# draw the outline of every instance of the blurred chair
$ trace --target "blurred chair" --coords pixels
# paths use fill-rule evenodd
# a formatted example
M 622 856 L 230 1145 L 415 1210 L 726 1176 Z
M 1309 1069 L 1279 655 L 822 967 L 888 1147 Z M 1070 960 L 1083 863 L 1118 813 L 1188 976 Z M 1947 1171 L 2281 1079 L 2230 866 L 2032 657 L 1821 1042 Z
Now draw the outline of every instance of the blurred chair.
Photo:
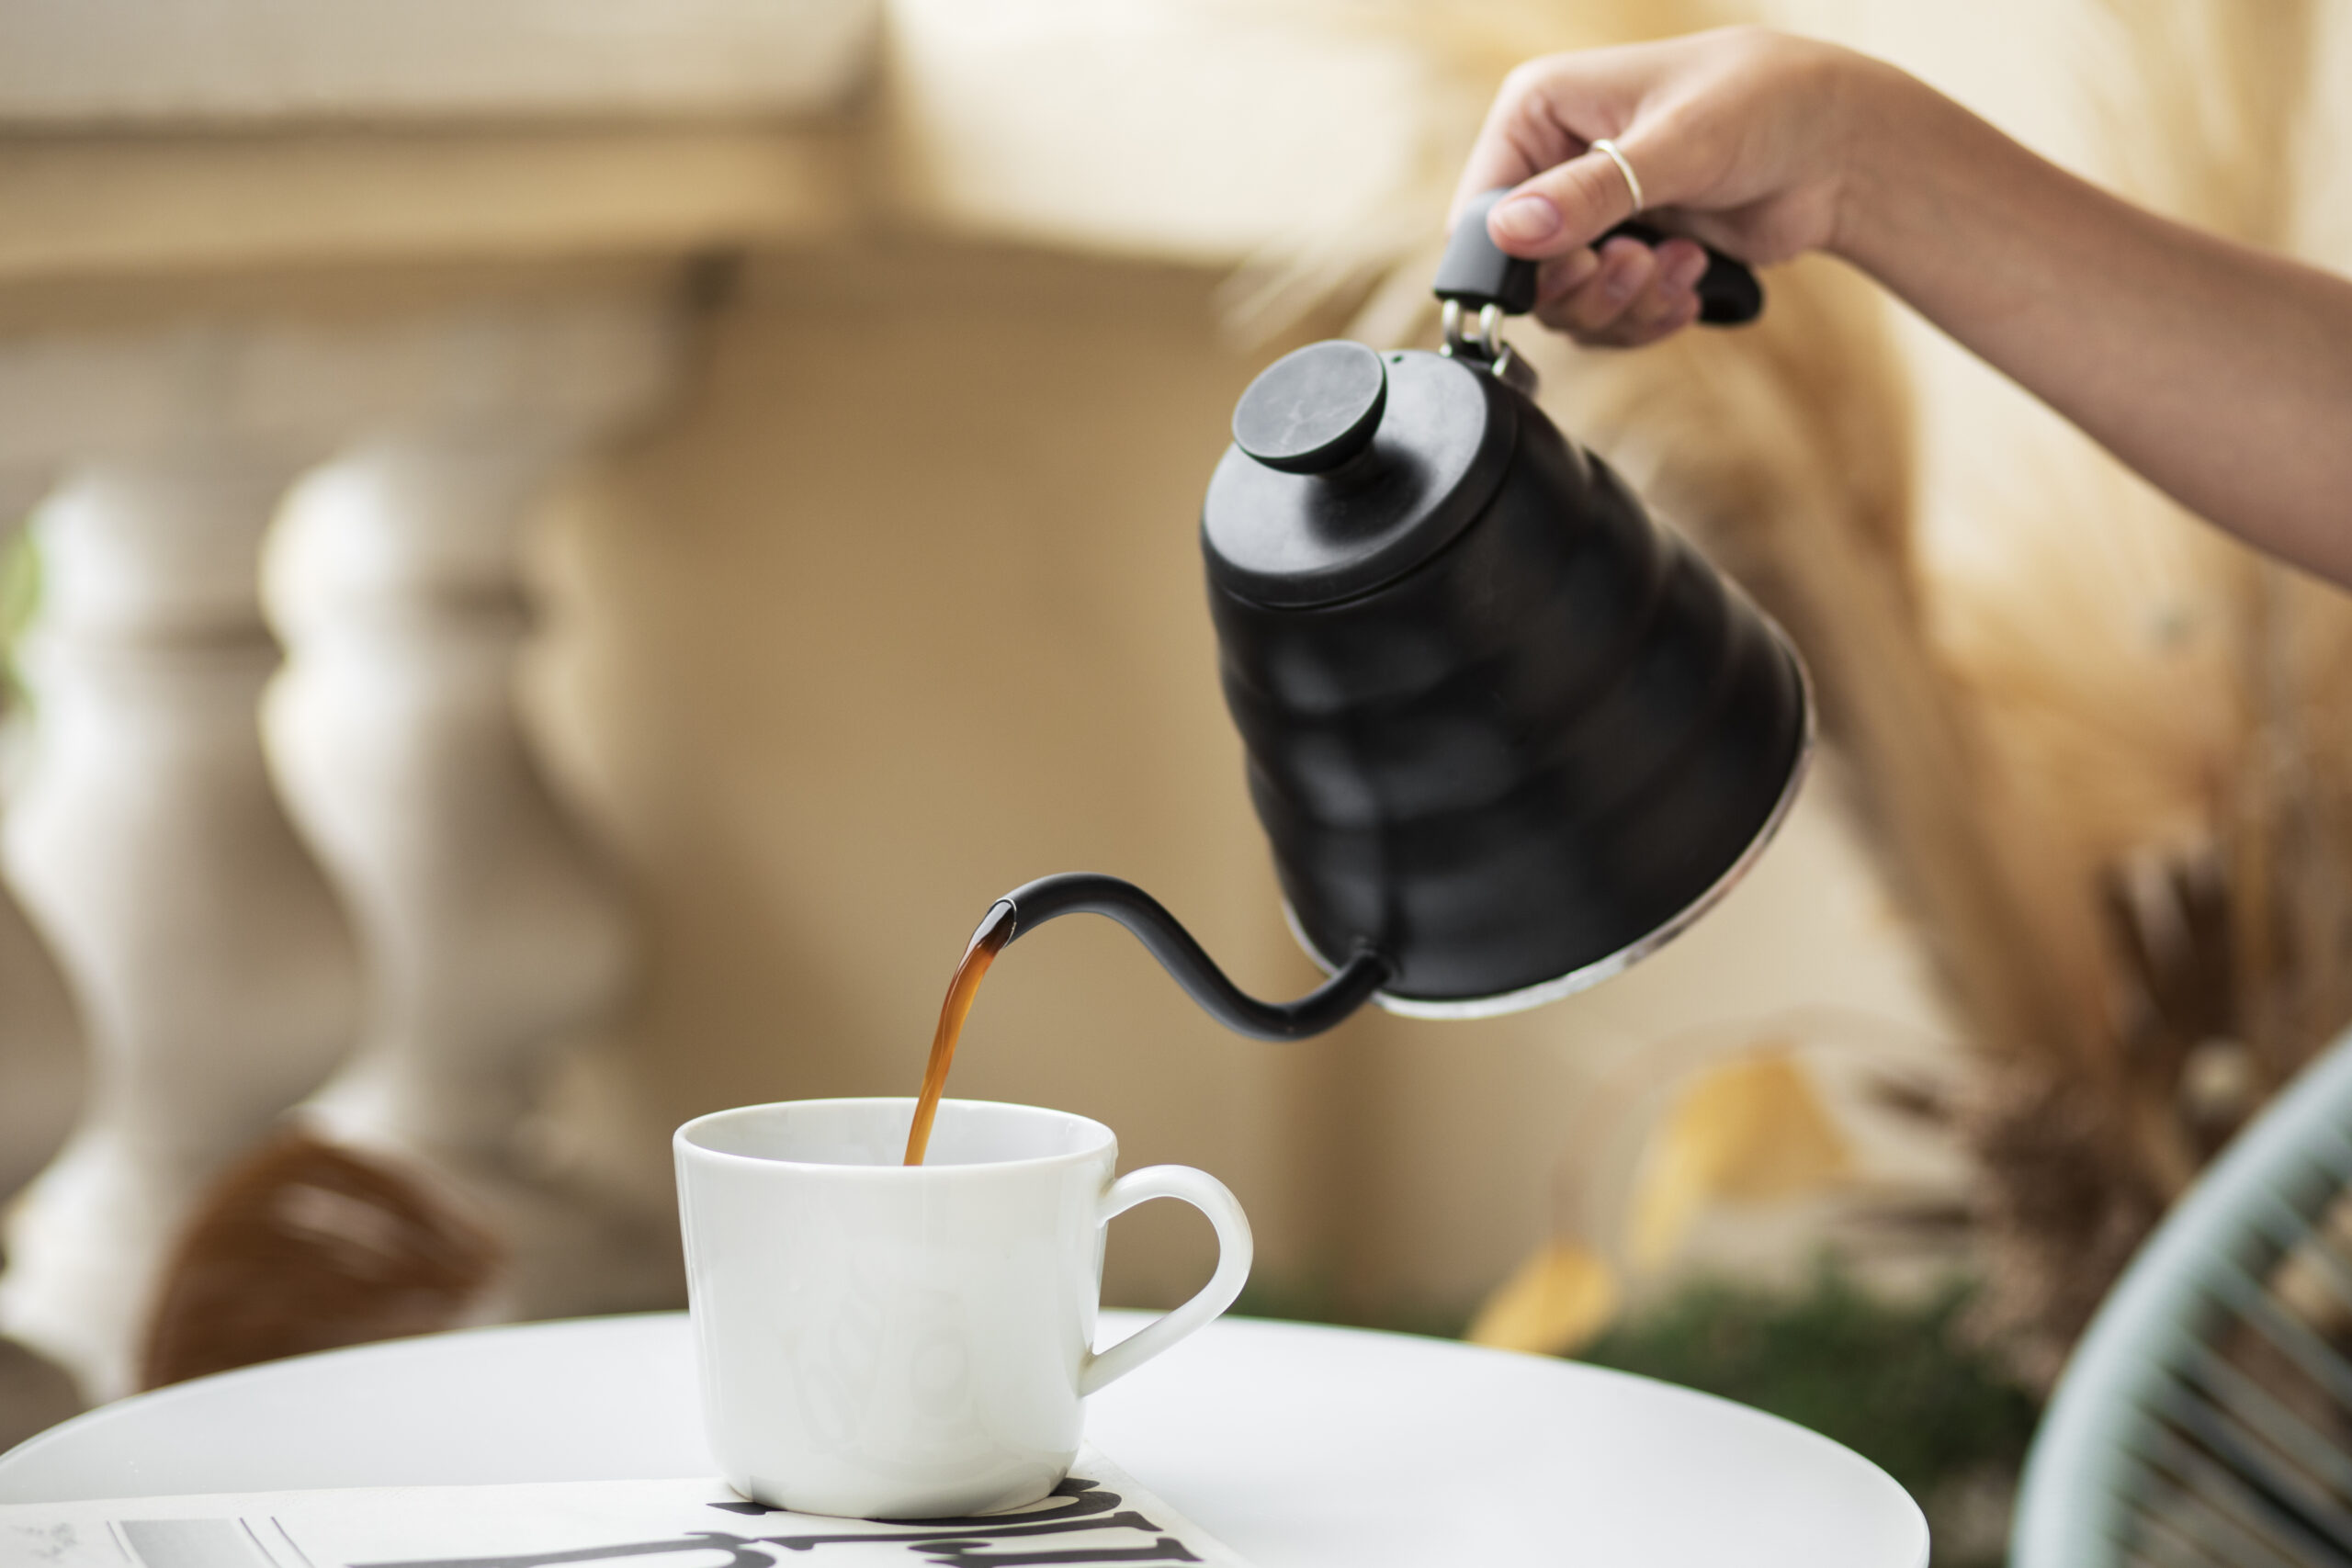
M 2075 1349 L 2027 1462 L 2011 1542 L 2012 1568 L 2093 1568 L 2130 1562 L 2166 1568 L 2310 1568 L 2352 1562 L 2352 1035 L 2317 1060 L 2225 1151 L 2142 1248 Z

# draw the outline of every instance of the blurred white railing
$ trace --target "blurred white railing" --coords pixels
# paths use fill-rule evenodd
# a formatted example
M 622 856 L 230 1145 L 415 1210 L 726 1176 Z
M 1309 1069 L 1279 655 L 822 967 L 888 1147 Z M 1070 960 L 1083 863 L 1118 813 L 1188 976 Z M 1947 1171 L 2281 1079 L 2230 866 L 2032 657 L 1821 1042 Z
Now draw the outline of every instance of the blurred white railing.
M 553 1313 L 609 1300 L 629 1259 L 595 1246 L 599 1216 L 531 1176 L 517 1149 L 551 1053 L 594 1032 L 630 970 L 629 922 L 593 850 L 559 808 L 516 718 L 513 689 L 531 621 L 517 566 L 518 529 L 551 478 L 663 404 L 680 361 L 678 265 L 707 247 L 773 243 L 825 225 L 839 184 L 824 123 L 872 73 L 878 0 L 433 0 L 415 6 L 174 0 L 136 8 L 30 0 L 0 15 L 0 530 L 29 513 L 40 574 L 39 614 L 17 650 L 30 704 L 17 718 L 4 829 L 6 883 L 55 959 L 82 1019 L 89 1066 L 81 1112 L 60 1153 L 7 1210 L 0 1329 L 65 1365 L 93 1398 L 127 1392 L 164 1253 L 206 1182 L 295 1105 L 329 1135 L 458 1174 L 504 1233 L 503 1311 Z M 513 265 L 548 268 L 546 286 L 437 280 L 423 289 L 343 288 L 341 312 L 284 309 L 220 269 Z M 581 284 L 580 258 L 633 281 Z
M 674 330 L 642 299 L 443 310 L 353 330 L 224 321 L 134 338 L 33 339 L 0 346 L 0 468 L 54 476 L 32 522 L 42 573 L 40 612 L 20 652 L 33 714 L 6 822 L 6 876 L 62 964 L 81 1008 L 93 1064 L 86 1103 L 70 1142 L 10 1213 L 0 1327 L 69 1365 L 93 1394 L 122 1392 L 160 1252 L 205 1179 L 339 1066 L 315 1112 L 344 1137 L 492 1174 L 509 1168 L 529 1068 L 610 1002 L 627 964 L 625 924 L 611 894 L 543 786 L 512 712 L 513 663 L 528 625 L 514 559 L 517 526 L 541 484 L 571 457 L 655 406 L 670 380 Z M 283 672 L 261 593 L 263 546 L 284 505 L 270 604 L 291 657 Z M 524 1264 L 560 1226 L 510 1226 Z

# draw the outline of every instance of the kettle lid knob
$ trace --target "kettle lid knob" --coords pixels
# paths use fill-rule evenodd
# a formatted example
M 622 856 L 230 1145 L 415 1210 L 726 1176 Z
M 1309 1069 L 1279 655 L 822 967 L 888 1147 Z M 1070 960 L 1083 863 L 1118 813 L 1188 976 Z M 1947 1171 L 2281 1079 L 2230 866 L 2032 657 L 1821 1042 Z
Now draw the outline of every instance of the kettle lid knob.
M 1380 355 L 1363 344 L 1336 340 L 1304 346 L 1273 363 L 1252 382 L 1235 409 L 1231 426 L 1235 446 L 1261 465 L 1285 474 L 1328 473 L 1362 453 L 1372 442 L 1381 422 L 1387 398 L 1387 377 Z

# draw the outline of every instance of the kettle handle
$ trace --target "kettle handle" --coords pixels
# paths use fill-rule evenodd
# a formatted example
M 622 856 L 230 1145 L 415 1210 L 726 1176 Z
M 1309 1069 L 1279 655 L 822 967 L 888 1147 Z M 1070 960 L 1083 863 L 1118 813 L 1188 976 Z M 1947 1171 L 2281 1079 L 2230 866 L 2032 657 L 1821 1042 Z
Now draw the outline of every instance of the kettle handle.
M 1455 301 L 1475 312 L 1491 304 L 1506 315 L 1525 314 L 1536 304 L 1537 264 L 1504 254 L 1488 237 L 1485 220 L 1489 209 L 1510 187 L 1498 187 L 1470 199 L 1453 232 L 1433 282 L 1433 292 L 1442 299 Z M 1702 304 L 1699 321 L 1711 325 L 1742 325 L 1759 315 L 1765 302 L 1760 282 L 1746 265 L 1711 247 L 1705 247 L 1708 266 L 1695 287 Z M 1597 245 L 1612 237 L 1624 236 L 1654 247 L 1671 236 L 1652 225 L 1630 217 L 1593 242 Z
M 1133 933 L 1196 1003 L 1233 1032 L 1275 1042 L 1302 1039 L 1326 1032 L 1353 1013 L 1395 976 L 1392 964 L 1368 945 L 1363 946 L 1320 987 L 1293 1003 L 1269 1003 L 1245 994 L 1223 973 L 1198 942 L 1157 899 L 1132 883 L 1101 874 L 1073 873 L 1046 876 L 1024 885 L 1001 898 L 982 923 L 985 930 L 1004 904 L 1013 907 L 1012 931 L 1002 939 L 1008 945 L 1037 926 L 1066 914 L 1086 912 L 1110 917 Z

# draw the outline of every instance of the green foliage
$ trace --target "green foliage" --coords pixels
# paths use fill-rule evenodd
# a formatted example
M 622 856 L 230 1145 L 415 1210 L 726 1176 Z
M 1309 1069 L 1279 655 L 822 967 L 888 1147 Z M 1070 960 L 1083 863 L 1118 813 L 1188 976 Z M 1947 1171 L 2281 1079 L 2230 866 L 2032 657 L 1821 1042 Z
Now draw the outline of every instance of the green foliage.
M 1893 1303 L 1860 1289 L 1832 1259 L 1825 1259 L 1804 1290 L 1781 1294 L 1717 1280 L 1696 1283 L 1614 1327 L 1578 1359 L 1726 1397 L 1804 1425 L 1872 1460 L 1921 1502 L 1929 1517 L 1937 1568 L 1969 1568 L 2000 1562 L 2007 1498 L 2040 1415 L 2036 1400 L 2007 1376 L 1996 1357 L 1964 1338 L 1958 1325 L 1971 1290 L 1959 1282 L 1920 1302 Z M 1329 1279 L 1308 1274 L 1282 1279 L 1254 1278 L 1235 1310 L 1247 1314 L 1458 1337 L 1465 1327 L 1462 1314 L 1394 1303 L 1374 1310 L 1349 1302 Z
M 1970 1288 L 1958 1284 L 1917 1303 L 1889 1303 L 1859 1288 L 1835 1263 L 1825 1261 L 1801 1293 L 1774 1294 L 1721 1282 L 1700 1282 L 1617 1326 L 1584 1352 L 1583 1360 L 1712 1393 L 1787 1418 L 1838 1441 L 1878 1464 L 1924 1505 L 1942 1536 L 1939 1504 L 1988 1474 L 2014 1480 L 2040 1416 L 2036 1400 L 2007 1376 L 1994 1356 L 1962 1337 L 1958 1325 Z M 1938 1562 L 1951 1560 L 1939 1542 Z
M 17 675 L 17 652 L 18 640 L 38 609 L 40 593 L 40 561 L 29 530 L 19 529 L 0 542 L 0 708 L 24 701 L 23 688 Z

